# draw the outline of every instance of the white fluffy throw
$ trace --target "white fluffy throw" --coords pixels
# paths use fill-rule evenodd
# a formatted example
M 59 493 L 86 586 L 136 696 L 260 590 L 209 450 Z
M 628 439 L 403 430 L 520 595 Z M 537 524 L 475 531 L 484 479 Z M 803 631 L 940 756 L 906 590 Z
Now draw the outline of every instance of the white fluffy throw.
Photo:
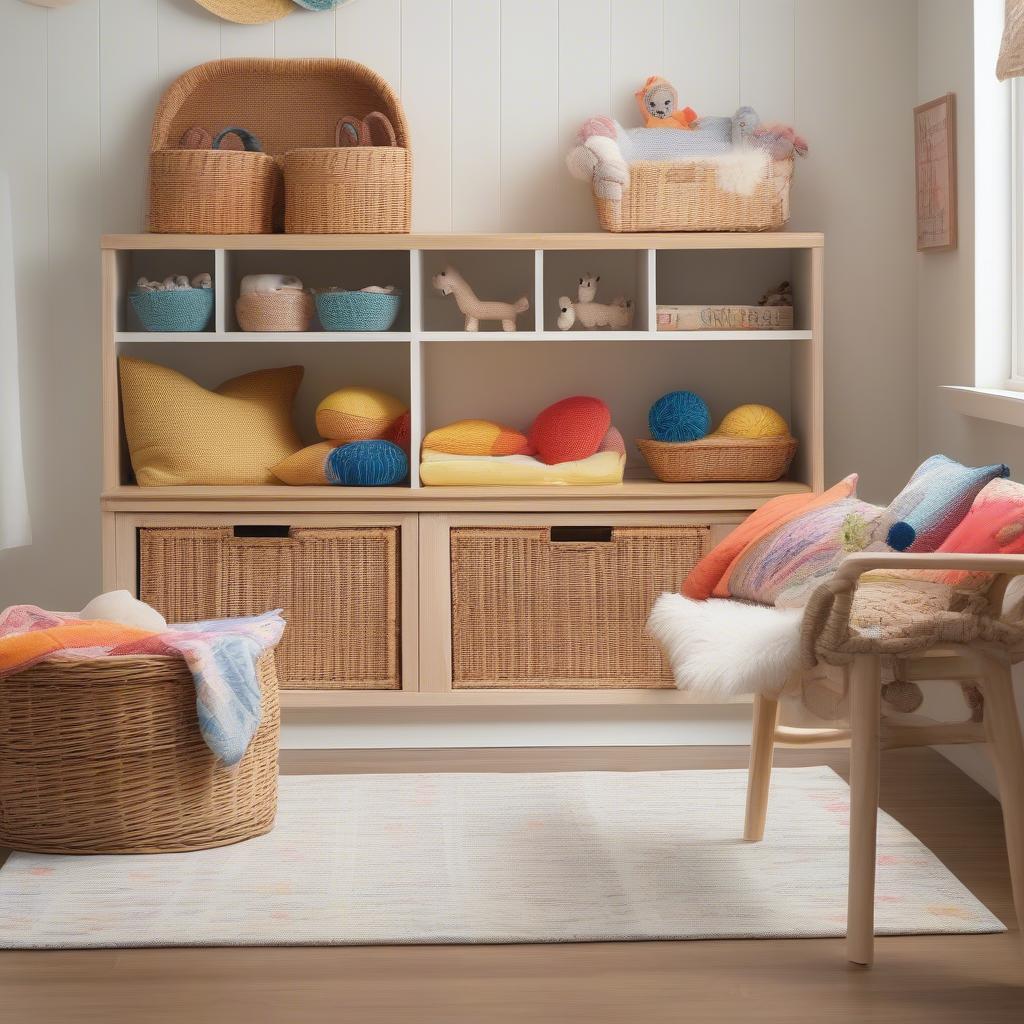
M 803 609 L 784 609 L 746 604 L 729 600 L 694 601 L 676 593 L 664 593 L 656 601 L 647 622 L 647 631 L 661 646 L 670 663 L 678 688 L 720 698 L 751 694 L 777 694 L 800 669 L 800 625 Z

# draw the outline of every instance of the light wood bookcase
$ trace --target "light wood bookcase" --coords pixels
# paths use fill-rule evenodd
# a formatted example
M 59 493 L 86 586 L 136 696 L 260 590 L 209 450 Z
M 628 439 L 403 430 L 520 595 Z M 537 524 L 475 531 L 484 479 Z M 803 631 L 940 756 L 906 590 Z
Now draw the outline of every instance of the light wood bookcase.
M 624 234 L 301 236 L 111 235 L 102 239 L 103 585 L 138 591 L 139 529 L 223 525 L 393 526 L 401 536 L 401 690 L 289 689 L 281 695 L 285 708 L 489 706 L 686 703 L 693 699 L 672 689 L 520 687 L 452 688 L 450 529 L 465 526 L 700 526 L 714 541 L 773 495 L 823 489 L 823 236 L 816 233 Z M 379 488 L 291 487 L 139 487 L 134 484 L 120 422 L 116 359 L 124 352 L 177 368 L 208 386 L 255 368 L 299 362 L 308 368 L 296 408 L 300 433 L 313 442 L 312 412 L 321 396 L 347 383 L 379 386 L 409 399 L 414 469 L 408 486 Z M 488 417 L 526 427 L 539 408 L 575 392 L 596 394 L 607 401 L 631 451 L 624 484 L 604 487 L 421 487 L 415 457 L 426 431 L 461 417 Z M 742 402 L 765 401 L 786 414 L 801 445 L 788 479 L 770 484 L 665 484 L 654 479 L 630 442 L 646 433 L 646 409 L 661 393 L 680 388 L 695 390 L 707 399 L 715 419 Z M 313 287 L 394 283 L 407 295 L 394 330 L 381 333 L 251 334 L 239 331 L 233 308 L 241 275 L 258 271 L 295 273 Z M 208 331 L 189 334 L 146 333 L 134 320 L 126 295 L 137 277 L 206 271 L 214 275 L 215 313 Z M 657 303 L 749 302 L 784 278 L 792 281 L 796 298 L 794 330 L 656 332 Z M 526 293 L 532 302 L 516 333 L 464 331 L 453 300 L 437 296 L 429 279 L 447 261 L 460 268 L 481 297 L 510 299 Z M 556 330 L 558 295 L 575 293 L 576 278 L 585 270 L 601 273 L 600 299 L 625 294 L 636 302 L 636 318 L 630 331 Z

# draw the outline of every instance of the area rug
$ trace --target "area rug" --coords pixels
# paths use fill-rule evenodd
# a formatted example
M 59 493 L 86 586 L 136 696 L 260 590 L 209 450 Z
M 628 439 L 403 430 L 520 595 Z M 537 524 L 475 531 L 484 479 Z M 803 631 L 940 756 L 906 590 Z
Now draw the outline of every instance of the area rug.
M 837 936 L 845 934 L 848 788 L 830 768 L 785 768 L 774 771 L 767 838 L 757 845 L 741 841 L 746 772 L 733 770 L 619 773 L 475 774 L 296 776 L 282 778 L 279 820 L 274 833 L 245 843 L 200 853 L 126 857 L 13 854 L 0 873 L 0 948 L 484 943 Z M 877 928 L 879 934 L 1002 932 L 1004 926 L 907 830 L 884 814 L 879 825 Z

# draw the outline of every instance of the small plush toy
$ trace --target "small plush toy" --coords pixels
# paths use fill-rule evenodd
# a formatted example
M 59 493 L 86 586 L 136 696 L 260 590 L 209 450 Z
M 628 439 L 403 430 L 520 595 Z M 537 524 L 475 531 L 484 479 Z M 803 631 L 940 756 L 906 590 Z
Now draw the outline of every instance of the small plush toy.
M 677 90 L 667 80 L 660 76 L 650 76 L 635 94 L 638 105 L 645 120 L 645 128 L 669 128 L 691 130 L 699 119 L 696 113 L 691 107 L 678 108 L 679 101 Z
M 445 296 L 454 295 L 459 309 L 465 318 L 465 330 L 469 332 L 478 332 L 480 320 L 499 320 L 504 331 L 513 332 L 517 329 L 516 319 L 518 315 L 527 311 L 531 305 L 526 295 L 513 302 L 479 300 L 470 286 L 458 271 L 449 264 L 442 273 L 434 275 L 432 279 L 433 287 Z
M 767 292 L 760 297 L 757 304 L 760 306 L 793 306 L 793 294 L 791 285 L 789 281 L 783 281 L 774 289 Z
M 605 327 L 622 330 L 627 329 L 632 325 L 634 313 L 633 301 L 618 296 L 611 304 L 597 303 L 596 298 L 600 276 L 587 272 L 579 278 L 578 298 L 575 303 L 567 296 L 560 296 L 559 301 L 559 315 L 557 319 L 557 325 L 560 330 L 570 330 L 577 321 L 586 329 Z

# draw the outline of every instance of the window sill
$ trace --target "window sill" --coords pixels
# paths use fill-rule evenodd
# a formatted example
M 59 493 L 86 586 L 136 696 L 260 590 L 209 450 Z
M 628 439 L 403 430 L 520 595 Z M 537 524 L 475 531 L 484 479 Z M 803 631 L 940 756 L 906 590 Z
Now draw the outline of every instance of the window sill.
M 1024 428 L 1024 392 L 998 389 L 958 386 L 943 386 L 942 389 L 953 408 L 958 412 L 964 415 Z

